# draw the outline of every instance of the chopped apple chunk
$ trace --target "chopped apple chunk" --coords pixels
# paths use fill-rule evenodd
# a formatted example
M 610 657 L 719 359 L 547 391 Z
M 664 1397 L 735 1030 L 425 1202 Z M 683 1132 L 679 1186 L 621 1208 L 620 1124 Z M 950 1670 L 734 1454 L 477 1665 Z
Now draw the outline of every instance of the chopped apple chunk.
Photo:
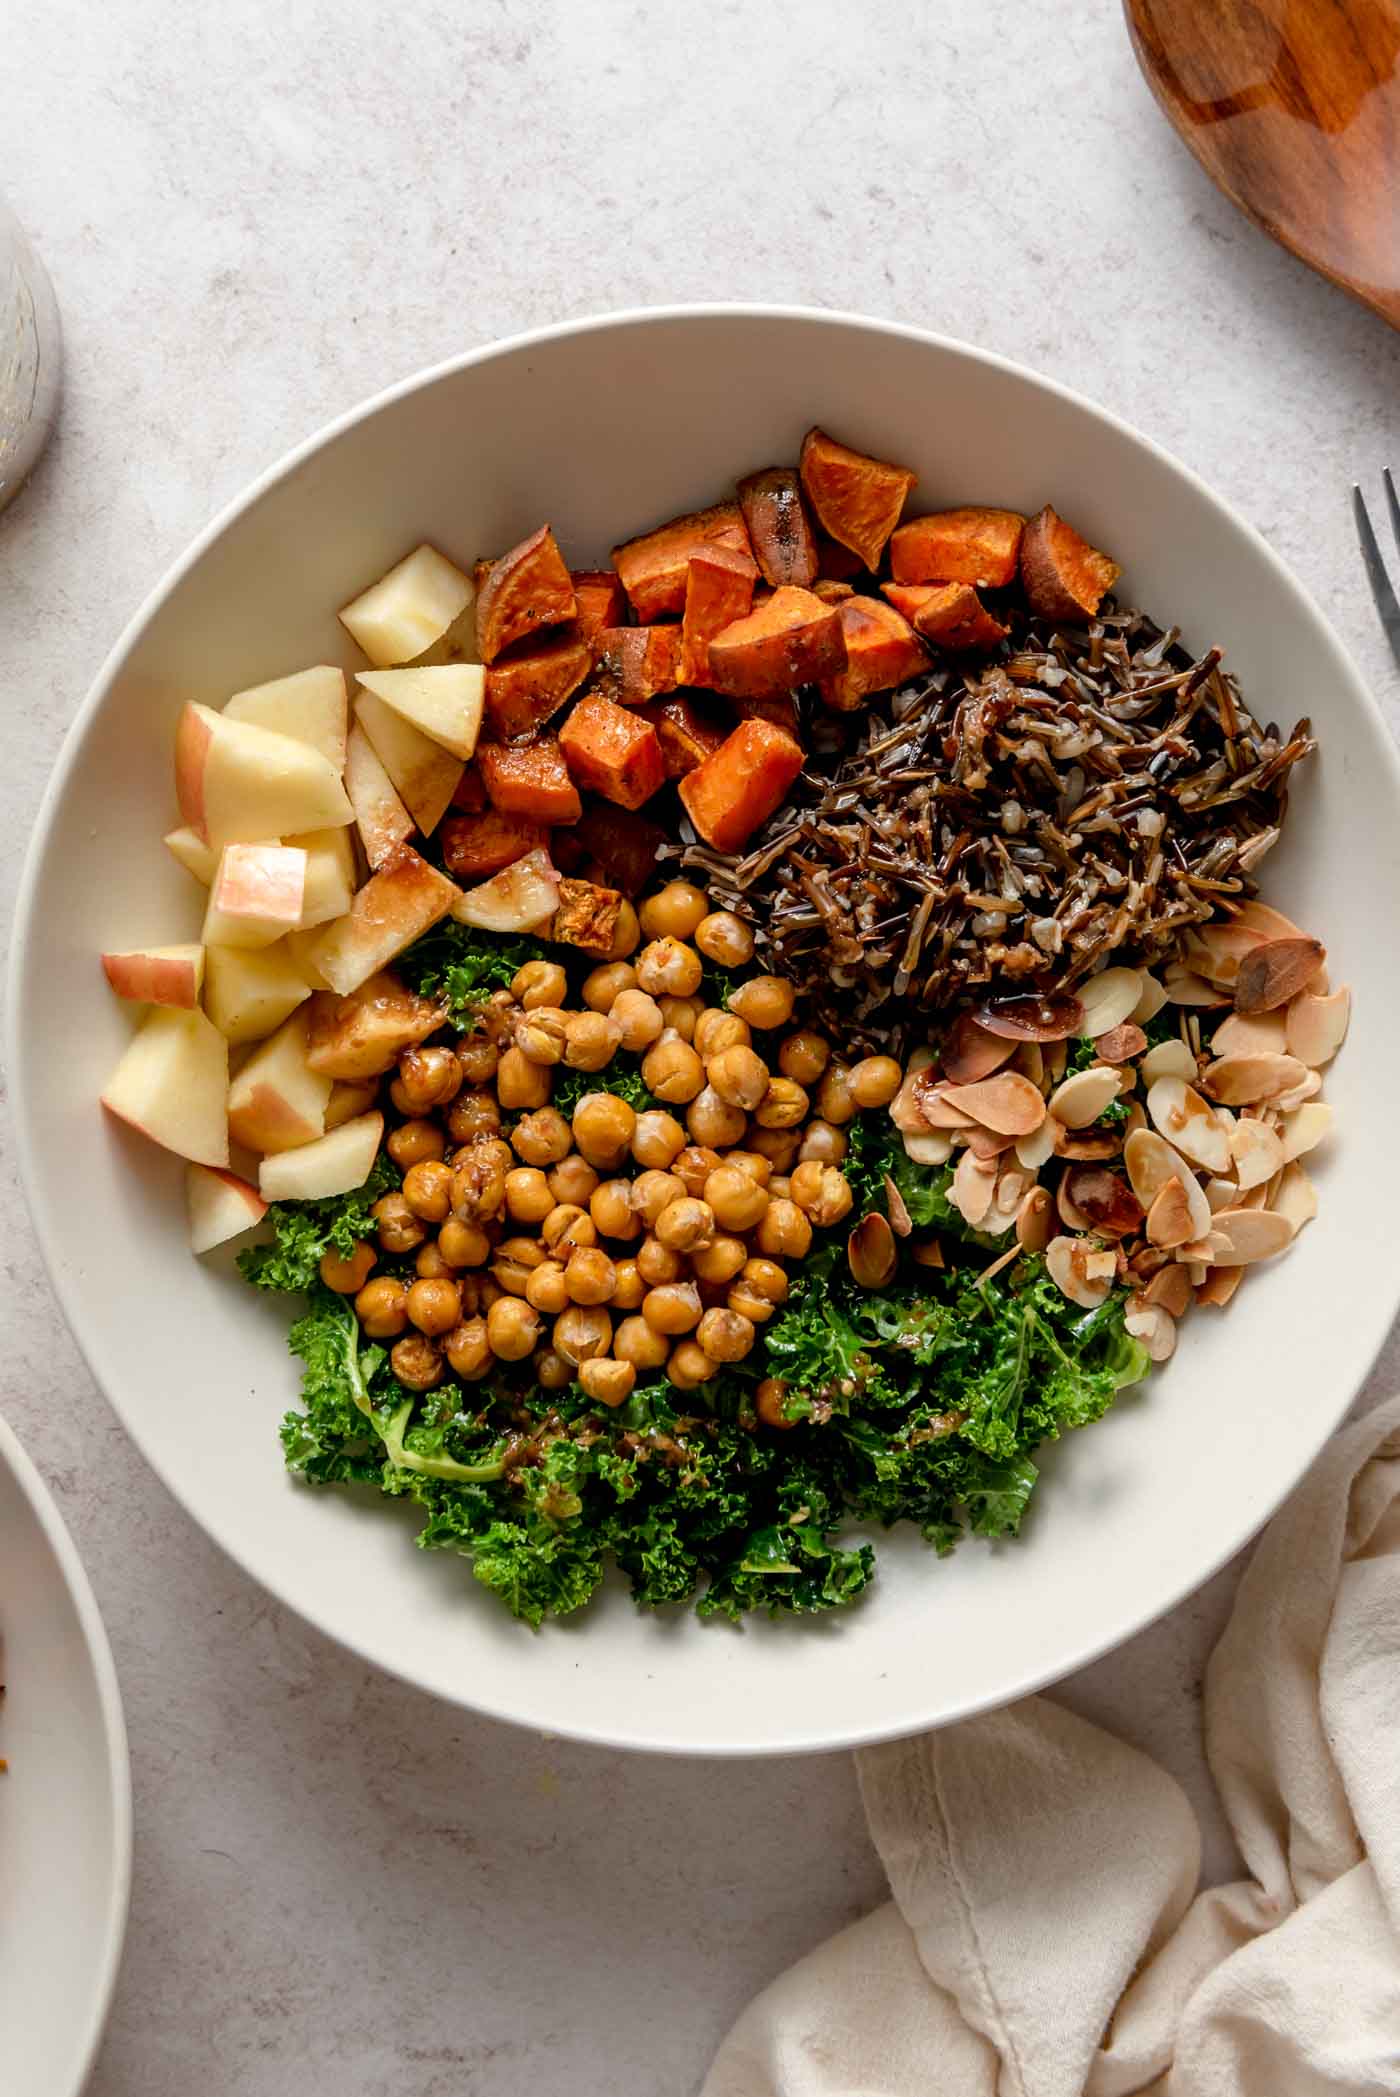
M 122 999 L 188 1010 L 197 1007 L 204 974 L 204 948 L 196 943 L 103 953 L 102 965 L 111 989 Z
M 429 739 L 463 762 L 470 759 L 475 749 L 483 713 L 485 672 L 479 665 L 451 664 L 374 671 L 359 674 L 356 681 Z
M 302 1148 L 262 1159 L 259 1174 L 260 1192 L 266 1201 L 323 1199 L 347 1193 L 362 1186 L 373 1166 L 383 1134 L 384 1116 L 373 1110 L 348 1121 Z
M 255 841 L 350 823 L 354 814 L 337 771 L 319 751 L 286 735 L 253 723 L 234 720 L 192 702 L 183 709 L 176 735 L 175 776 L 181 815 L 200 840 L 217 850 L 230 843 Z
M 270 945 L 301 924 L 307 869 L 307 853 L 302 848 L 252 843 L 225 846 L 208 900 L 203 932 L 205 944 L 227 947 L 259 948 Z
M 432 654 L 440 660 L 475 655 L 474 612 L 475 589 L 473 581 L 431 545 L 423 543 L 339 613 L 340 620 L 371 662 L 380 668 L 408 664 Z
M 394 788 L 418 828 L 425 836 L 432 834 L 449 805 L 464 770 L 463 763 L 395 711 L 375 693 L 362 691 L 355 705 L 356 720 L 363 729 Z
M 358 989 L 370 976 L 384 967 L 452 909 L 460 893 L 456 886 L 408 847 L 404 845 L 379 869 L 356 895 L 349 913 L 325 928 L 310 950 L 311 958 L 331 988 L 343 995 Z
M 190 1161 L 210 1166 L 227 1166 L 229 1157 L 227 1110 L 229 1094 L 227 1042 L 202 1012 L 156 1007 L 149 1013 L 121 1059 L 101 1097 L 108 1110 L 163 1147 Z
M 232 1171 L 191 1163 L 186 1170 L 186 1200 L 192 1252 L 200 1255 L 255 1227 L 266 1214 L 267 1204 L 253 1186 Z
M 253 723 L 303 742 L 323 755 L 338 774 L 344 770 L 348 715 L 345 674 L 338 666 L 319 665 L 234 694 L 223 709 L 224 718 Z
M 301 1147 L 322 1135 L 331 1089 L 331 1079 L 311 1069 L 307 1061 L 308 1014 L 302 1006 L 253 1052 L 234 1078 L 228 1097 L 228 1127 L 234 1141 L 252 1151 L 268 1154 Z

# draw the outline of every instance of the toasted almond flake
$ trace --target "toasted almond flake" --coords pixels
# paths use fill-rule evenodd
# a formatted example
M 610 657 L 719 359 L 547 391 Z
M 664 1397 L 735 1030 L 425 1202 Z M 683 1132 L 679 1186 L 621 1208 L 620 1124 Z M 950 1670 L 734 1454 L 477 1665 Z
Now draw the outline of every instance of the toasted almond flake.
M 1263 934 L 1234 922 L 1211 924 L 1193 929 L 1183 940 L 1183 956 L 1188 965 L 1208 982 L 1223 989 L 1232 988 L 1243 959 L 1262 942 Z
M 1095 1039 L 1095 1052 L 1100 1061 L 1117 1066 L 1129 1065 L 1147 1051 L 1147 1037 L 1141 1028 L 1128 1019 Z M 1130 1071 L 1125 1073 L 1125 1083 L 1133 1082 L 1136 1074 Z
M 987 1169 L 971 1150 L 964 1150 L 955 1169 L 947 1197 L 972 1228 L 981 1228 L 990 1212 L 995 1188 L 995 1171 Z
M 1159 1270 L 1147 1283 L 1142 1293 L 1146 1301 L 1164 1308 L 1176 1319 L 1185 1315 L 1192 1301 L 1191 1279 L 1182 1265 L 1168 1265 Z
M 1220 1006 L 1227 1001 L 1225 994 L 1179 962 L 1171 962 L 1165 971 L 1165 987 L 1167 999 L 1175 1005 L 1187 1007 L 1205 1007 Z
M 1015 1145 L 1015 1152 L 1018 1162 L 1028 1170 L 1039 1171 L 1055 1153 L 1057 1135 L 1062 1125 L 1053 1117 L 1048 1114 L 1039 1127 L 1029 1135 L 1018 1138 Z
M 912 1051 L 907 1062 L 905 1077 L 887 1111 L 902 1135 L 918 1135 L 929 1127 L 921 1110 L 921 1098 L 928 1088 L 926 1082 L 920 1082 L 922 1074 L 935 1063 L 934 1051 L 924 1044 Z
M 1068 1041 L 1061 1040 L 1042 1045 L 1045 1075 L 1052 1083 L 1057 1083 L 1064 1075 L 1068 1060 Z
M 980 1273 L 975 1284 L 978 1289 L 985 1289 L 994 1278 L 1021 1256 L 1023 1248 L 1017 1242 Z
M 1043 1089 L 1045 1080 L 1045 1062 L 1043 1048 L 1038 1042 L 1027 1042 L 1019 1043 L 1011 1062 L 1011 1068 L 1025 1077 L 1039 1089 Z
M 1031 1188 L 1023 1197 L 1016 1219 L 1016 1231 L 1018 1242 L 1027 1253 L 1043 1251 L 1049 1241 L 1052 1222 L 1052 1207 L 1048 1189 L 1037 1186 Z
M 1169 1249 L 1191 1242 L 1198 1235 L 1192 1224 L 1191 1207 L 1184 1182 L 1174 1178 L 1164 1185 L 1153 1202 L 1146 1218 L 1146 1235 L 1152 1244 Z
M 1206 1183 L 1205 1190 L 1207 1201 L 1212 1214 L 1236 1205 L 1239 1198 L 1239 1190 L 1232 1180 L 1219 1177 L 1212 1177 Z
M 1133 1295 L 1124 1313 L 1124 1329 L 1145 1347 L 1150 1359 L 1156 1363 L 1167 1361 L 1174 1351 L 1176 1343 L 1176 1324 L 1170 1312 L 1162 1305 L 1149 1302 L 1143 1296 Z
M 1253 1015 L 1230 1014 L 1213 1033 L 1211 1045 L 1215 1057 L 1256 1053 L 1283 1054 L 1287 1048 L 1285 1018 L 1283 1012 L 1270 1012 Z
M 1087 1248 L 1086 1241 L 1061 1235 L 1051 1239 L 1045 1251 L 1047 1270 L 1059 1289 L 1069 1300 L 1086 1309 L 1095 1309 L 1107 1299 L 1112 1279 L 1091 1280 L 1086 1271 Z
M 1129 1134 L 1124 1146 L 1124 1161 L 1133 1191 L 1145 1211 L 1163 1187 L 1172 1178 L 1185 1180 L 1194 1176 L 1183 1158 L 1155 1131 L 1144 1128 Z
M 1204 1167 L 1207 1171 L 1224 1176 L 1230 1171 L 1229 1134 L 1227 1125 L 1195 1088 L 1178 1077 L 1159 1078 L 1150 1088 L 1147 1098 L 1147 1111 L 1160 1134 L 1194 1164 Z
M 1276 909 L 1256 899 L 1251 899 L 1238 906 L 1233 913 L 1232 922 L 1256 932 L 1262 941 L 1302 937 L 1300 928 Z
M 1176 1249 L 1174 1258 L 1189 1269 L 1195 1266 L 1205 1267 L 1209 1264 L 1216 1250 L 1224 1245 L 1223 1238 L 1213 1239 L 1209 1232 L 1206 1236 Z
M 1241 964 L 1236 982 L 1234 1000 L 1237 1011 L 1248 1014 L 1271 1010 L 1285 1005 L 1307 985 L 1327 956 L 1319 941 L 1300 935 L 1263 942 L 1252 950 Z
M 1209 1269 L 1197 1284 L 1195 1291 L 1196 1301 L 1199 1305 L 1223 1308 L 1230 1302 L 1243 1277 L 1244 1267 L 1214 1267 Z
M 948 1096 L 949 1089 L 945 1084 L 934 1087 L 925 1087 L 917 1093 L 917 1104 L 925 1126 L 953 1130 L 963 1130 L 977 1125 L 975 1116 L 952 1104 Z
M 1316 971 L 1304 987 L 1306 993 L 1318 997 L 1327 997 L 1332 989 L 1328 968 L 1323 963 Z
M 1067 1128 L 1074 1130 L 1086 1129 L 1096 1122 L 1122 1090 L 1119 1073 L 1110 1066 L 1096 1065 L 1065 1078 L 1049 1098 L 1050 1112 Z
M 973 1125 L 954 1135 L 955 1146 L 964 1142 L 981 1161 L 997 1160 L 1006 1152 L 1014 1148 L 1015 1138 Z
M 1071 1189 L 1070 1175 L 1066 1173 L 1061 1178 L 1055 1191 L 1055 1203 L 1059 1217 L 1067 1230 L 1086 1234 L 1093 1228 L 1090 1220 L 1074 1201 Z
M 1193 1084 L 1197 1075 L 1196 1059 L 1185 1043 L 1175 1037 L 1162 1042 L 1153 1048 L 1142 1058 L 1139 1068 L 1142 1079 L 1149 1087 L 1162 1077 L 1176 1077 Z
M 1014 1220 L 1022 1201 L 1032 1182 L 1033 1176 L 1015 1166 L 1003 1166 L 997 1179 L 993 1206 L 999 1212 Z
M 944 1132 L 930 1131 L 925 1134 L 903 1136 L 903 1147 L 911 1162 L 925 1166 L 939 1166 L 948 1162 L 952 1154 L 952 1138 Z
M 1144 973 L 1143 987 L 1137 1004 L 1129 1016 L 1131 1021 L 1141 1027 L 1145 1027 L 1157 1014 L 1167 1002 L 1167 994 L 1160 981 L 1150 973 Z
M 1212 1264 L 1226 1266 L 1244 1266 L 1275 1256 L 1286 1247 L 1293 1237 L 1295 1228 L 1283 1214 L 1269 1210 L 1236 1208 L 1220 1212 L 1213 1220 L 1212 1241 L 1220 1240 L 1219 1248 L 1213 1251 Z
M 971 1115 L 984 1127 L 1015 1137 L 1025 1136 L 1039 1128 L 1046 1115 L 1046 1104 L 1037 1088 L 1017 1072 L 1004 1071 L 974 1084 L 949 1088 L 942 1096 L 954 1106 Z
M 912 1219 L 903 1195 L 890 1176 L 885 1174 L 883 1180 L 890 1226 L 898 1237 L 907 1238 L 912 1232 Z
M 1281 1131 L 1282 1160 L 1285 1165 L 1310 1151 L 1330 1133 L 1335 1120 L 1335 1111 L 1331 1105 L 1320 1101 L 1309 1101 L 1284 1116 Z
M 1230 1132 L 1230 1150 L 1238 1186 L 1242 1190 L 1264 1187 L 1283 1163 L 1282 1144 L 1277 1134 L 1260 1121 L 1241 1117 Z
M 1320 1072 L 1308 1069 L 1301 1083 L 1280 1094 L 1272 1104 L 1281 1115 L 1293 1112 L 1312 1099 L 1321 1091 L 1322 1081 Z
M 1106 1250 L 1091 1250 L 1086 1253 L 1083 1262 L 1085 1274 L 1090 1281 L 1113 1280 L 1117 1274 L 1117 1259 L 1115 1254 Z
M 954 1083 L 972 1083 L 990 1075 L 1008 1061 L 1016 1045 L 1012 1040 L 1000 1037 L 979 1026 L 971 1012 L 963 1012 L 954 1022 L 943 1042 L 941 1050 L 941 1066 L 945 1076 Z
M 1307 1075 L 1307 1067 L 1289 1055 L 1254 1054 L 1224 1056 L 1208 1065 L 1201 1078 L 1202 1089 L 1216 1102 L 1228 1106 L 1253 1105 L 1279 1097 L 1303 1081 Z
M 1122 1151 L 1123 1135 L 1119 1129 L 1093 1125 L 1086 1131 L 1070 1131 L 1057 1120 L 1056 1155 L 1068 1160 L 1085 1163 L 1102 1162 L 1118 1156 Z
M 888 1220 L 873 1209 L 866 1214 L 850 1233 L 847 1246 L 848 1264 L 853 1278 L 861 1288 L 873 1290 L 884 1287 L 894 1275 L 899 1257 L 895 1237 Z
M 1344 987 L 1327 996 L 1317 996 L 1304 992 L 1288 1005 L 1286 1015 L 1286 1037 L 1288 1054 L 1314 1069 L 1321 1068 L 1333 1058 L 1345 1039 L 1350 1015 L 1350 992 Z
M 1318 1202 L 1316 1189 L 1305 1169 L 1299 1162 L 1293 1161 L 1284 1168 L 1276 1198 L 1275 1213 L 1285 1221 L 1294 1235 L 1318 1213 Z
M 1094 1039 L 1128 1020 L 1136 1008 L 1142 994 L 1145 977 L 1143 970 L 1122 966 L 1105 969 L 1079 986 L 1078 993 L 1083 1010 L 1083 1017 L 1079 1031 L 1083 1037 Z

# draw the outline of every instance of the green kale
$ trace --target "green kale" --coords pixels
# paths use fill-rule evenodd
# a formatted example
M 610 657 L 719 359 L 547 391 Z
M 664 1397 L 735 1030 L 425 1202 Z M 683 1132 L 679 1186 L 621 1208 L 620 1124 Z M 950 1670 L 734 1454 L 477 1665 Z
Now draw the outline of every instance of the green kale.
M 601 1072 L 585 1072 L 560 1065 L 555 1068 L 550 1104 L 566 1119 L 571 1119 L 580 1099 L 590 1092 L 604 1091 L 625 1101 L 638 1113 L 658 1107 L 661 1103 L 655 1099 L 642 1080 L 639 1070 L 609 1066 Z
M 400 1186 L 400 1174 L 386 1153 L 381 1152 L 363 1186 L 351 1193 L 318 1200 L 272 1204 L 265 1219 L 273 1234 L 271 1242 L 257 1243 L 238 1254 L 238 1268 L 244 1279 L 262 1289 L 293 1293 L 310 1291 L 317 1283 L 320 1257 L 328 1248 L 348 1258 L 358 1243 L 374 1235 L 376 1226 L 370 1212 L 376 1200 Z
M 467 1030 L 495 989 L 508 987 L 518 970 L 531 960 L 559 958 L 557 952 L 530 936 L 501 937 L 459 924 L 449 917 L 415 943 L 395 966 L 408 987 L 421 995 L 443 1001 L 450 1021 L 460 1029 Z

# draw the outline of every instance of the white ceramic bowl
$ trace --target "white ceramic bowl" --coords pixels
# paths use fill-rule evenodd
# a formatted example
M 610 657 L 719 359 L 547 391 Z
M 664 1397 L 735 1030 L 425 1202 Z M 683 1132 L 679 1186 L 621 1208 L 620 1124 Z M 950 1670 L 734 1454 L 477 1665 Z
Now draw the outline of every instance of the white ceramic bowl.
M 826 1748 L 939 1724 L 1042 1685 L 1129 1636 L 1196 1586 L 1252 1533 L 1303 1472 L 1357 1389 L 1397 1305 L 1392 1196 L 1400 1180 L 1400 1126 L 1391 1071 L 1400 1010 L 1391 956 L 1400 915 L 1400 776 L 1382 720 L 1322 617 L 1259 537 L 1189 473 L 1119 422 L 1029 372 L 951 341 L 839 314 L 715 307 L 617 316 L 548 331 L 469 355 L 384 394 L 302 447 L 212 525 L 147 604 L 110 657 L 67 743 L 39 820 L 19 908 L 11 1000 L 12 1060 L 25 1180 L 55 1286 L 93 1369 L 148 1458 L 195 1518 L 267 1588 L 363 1656 L 446 1698 L 547 1730 L 656 1750 L 746 1753 Z M 1358 999 L 1353 1034 L 1329 1084 L 1344 1133 L 1320 1171 L 1323 1213 L 1286 1260 L 1250 1281 L 1229 1313 L 1192 1320 L 1176 1360 L 1102 1424 L 1054 1449 L 1024 1539 L 1010 1547 L 968 1543 L 944 1563 L 907 1534 L 885 1539 L 870 1597 L 840 1619 L 730 1628 L 637 1613 L 620 1590 L 572 1622 L 533 1636 L 514 1625 L 452 1558 L 412 1551 L 409 1511 L 298 1485 L 283 1472 L 275 1426 L 296 1388 L 282 1311 L 187 1254 L 178 1164 L 104 1118 L 94 1099 L 132 1024 L 101 980 L 98 950 L 196 935 L 197 893 L 159 844 L 172 819 L 171 735 L 178 708 L 322 659 L 351 660 L 334 609 L 424 536 L 463 562 L 511 543 L 546 516 L 575 562 L 603 561 L 616 538 L 721 495 L 743 470 L 793 457 L 811 421 L 919 470 L 919 506 L 973 500 L 1031 509 L 1050 499 L 1125 564 L 1124 590 L 1201 646 L 1222 643 L 1256 710 L 1286 723 L 1312 714 L 1325 749 L 1304 780 L 1286 849 L 1268 866 L 1267 892 L 1325 938 Z
M 0 1419 L 0 1630 L 8 1689 L 0 1720 L 0 1750 L 10 1767 L 0 1778 L 0 2016 L 6 2089 L 26 2097 L 77 2097 L 91 2066 L 115 1984 L 127 1914 L 131 1867 L 131 1797 L 124 1721 L 111 1654 L 90 1586 L 52 1499 L 8 1426 Z

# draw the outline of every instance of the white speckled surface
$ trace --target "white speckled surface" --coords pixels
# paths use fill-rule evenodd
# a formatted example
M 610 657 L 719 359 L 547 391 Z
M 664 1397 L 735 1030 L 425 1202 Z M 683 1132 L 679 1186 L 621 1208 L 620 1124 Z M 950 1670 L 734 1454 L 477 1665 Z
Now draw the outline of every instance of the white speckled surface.
M 1032 363 L 1122 413 L 1190 462 L 1256 521 L 1327 607 L 1397 721 L 1396 688 L 1352 542 L 1347 486 L 1396 456 L 1400 341 L 1258 236 L 1213 192 L 1161 121 L 1134 69 L 1114 0 L 941 0 L 924 10 L 886 0 L 714 0 L 705 10 L 630 0 L 422 0 L 410 19 L 342 0 L 175 10 L 153 0 L 53 0 L 10 26 L 0 179 L 51 265 L 68 331 L 68 389 L 58 440 L 32 486 L 0 524 L 0 690 L 14 728 L 0 789 L 0 856 L 7 921 L 30 817 L 65 727 L 115 633 L 184 543 L 253 473 L 332 414 L 417 366 L 526 325 L 625 304 L 736 296 L 846 306 L 945 329 Z M 525 2088 L 628 2097 L 693 2089 L 716 2037 L 757 1984 L 881 1895 L 846 1758 L 744 1766 L 643 1762 L 516 1736 L 375 1678 L 263 1598 L 192 1529 L 123 1440 L 53 1311 L 8 1164 L 1 1403 L 56 1490 L 105 1609 L 127 1700 L 137 1783 L 138 1853 L 131 1940 L 94 2097 L 275 2097 L 334 2084 L 347 2097 L 503 2097 Z M 1199 1669 L 1231 1591 L 1228 1572 L 1170 1619 L 1065 1687 L 1065 1698 L 1161 1755 L 1210 1814 L 1197 1745 Z M 1227 1871 L 1230 1852 L 1214 1822 L 1207 1867 Z

